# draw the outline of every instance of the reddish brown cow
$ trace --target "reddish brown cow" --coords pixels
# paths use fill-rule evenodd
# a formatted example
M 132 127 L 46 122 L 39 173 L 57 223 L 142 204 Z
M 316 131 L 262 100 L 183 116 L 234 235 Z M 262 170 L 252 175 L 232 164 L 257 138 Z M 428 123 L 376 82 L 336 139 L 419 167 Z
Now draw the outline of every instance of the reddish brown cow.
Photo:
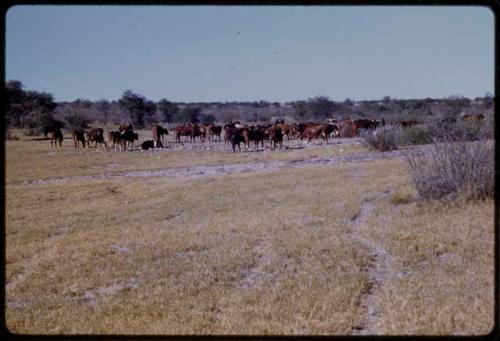
M 279 126 L 281 128 L 283 135 L 286 135 L 288 140 L 290 140 L 290 136 L 293 136 L 291 137 L 295 138 L 296 129 L 293 129 L 296 127 L 292 124 L 288 123 L 284 123 L 284 121 L 282 120 L 276 125 Z
M 181 143 L 181 136 L 185 136 L 185 142 L 187 142 L 187 137 L 189 136 L 192 141 L 192 136 L 193 132 L 192 125 L 189 123 L 185 124 L 181 124 L 179 125 L 175 128 L 176 132 L 176 141 L 179 143 Z
M 201 142 L 204 143 L 204 141 L 206 134 L 204 127 L 197 124 L 194 124 L 192 127 L 192 138 L 193 142 L 196 142 L 196 137 L 199 137 Z
M 405 128 L 413 126 L 419 123 L 415 120 L 403 120 L 399 122 L 402 127 Z
M 356 136 L 358 132 L 358 127 L 356 123 L 350 119 L 344 119 L 346 120 L 342 120 L 337 123 L 339 137 L 348 138 L 350 138 Z
M 216 135 L 217 136 L 219 141 L 221 141 L 221 138 L 222 126 L 216 125 L 210 125 L 209 129 L 208 127 L 208 132 L 209 140 L 215 139 Z
M 482 114 L 471 114 L 467 115 L 463 115 L 462 118 L 465 121 L 481 121 L 485 119 L 484 115 Z
M 322 124 L 307 124 L 309 125 L 305 126 L 301 135 L 302 137 L 307 139 L 308 143 L 309 143 L 313 140 L 311 139 L 315 139 L 318 137 L 322 134 L 323 126 Z
M 118 130 L 121 133 L 127 131 L 133 131 L 133 127 L 131 123 L 123 123 L 119 125 Z

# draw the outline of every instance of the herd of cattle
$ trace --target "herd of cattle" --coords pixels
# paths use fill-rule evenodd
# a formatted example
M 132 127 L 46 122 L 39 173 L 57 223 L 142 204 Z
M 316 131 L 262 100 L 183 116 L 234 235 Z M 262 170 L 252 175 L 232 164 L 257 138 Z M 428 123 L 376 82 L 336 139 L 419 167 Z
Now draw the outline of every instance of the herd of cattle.
M 181 138 L 184 137 L 184 142 L 196 142 L 196 138 L 203 143 L 207 138 L 209 142 L 216 141 L 222 142 L 222 133 L 224 133 L 224 144 L 230 144 L 234 153 L 237 145 L 239 151 L 241 151 L 240 143 L 244 143 L 244 147 L 249 148 L 252 141 L 257 148 L 260 144 L 263 148 L 265 140 L 270 143 L 272 149 L 283 147 L 283 138 L 286 134 L 288 140 L 293 139 L 307 139 L 308 143 L 315 139 L 321 139 L 328 144 L 328 139 L 337 137 L 348 138 L 358 136 L 361 130 L 372 130 L 385 124 L 384 118 L 380 120 L 370 119 L 359 119 L 353 120 L 349 119 L 329 119 L 327 123 L 308 122 L 302 123 L 287 123 L 283 120 L 277 120 L 274 124 L 266 125 L 250 125 L 242 124 L 238 121 L 228 123 L 223 126 L 214 124 L 194 124 L 190 123 L 180 124 L 175 127 L 175 141 L 181 144 Z M 106 147 L 119 148 L 123 150 L 134 146 L 134 142 L 139 140 L 139 134 L 134 132 L 132 124 L 127 123 L 119 125 L 118 130 L 108 131 L 108 141 L 105 140 L 103 128 L 93 128 L 88 131 L 76 130 L 72 132 L 75 148 L 89 146 L 93 143 L 95 148 L 99 144 Z M 140 147 L 145 150 L 163 147 L 164 135 L 169 135 L 169 130 L 158 124 L 154 124 L 151 129 L 153 140 L 145 140 Z M 51 146 L 62 146 L 63 136 L 60 128 L 56 126 L 45 126 L 44 131 L 45 136 L 51 133 Z M 484 120 L 484 115 L 464 115 L 463 120 Z M 418 124 L 416 120 L 397 122 L 403 127 L 408 127 Z

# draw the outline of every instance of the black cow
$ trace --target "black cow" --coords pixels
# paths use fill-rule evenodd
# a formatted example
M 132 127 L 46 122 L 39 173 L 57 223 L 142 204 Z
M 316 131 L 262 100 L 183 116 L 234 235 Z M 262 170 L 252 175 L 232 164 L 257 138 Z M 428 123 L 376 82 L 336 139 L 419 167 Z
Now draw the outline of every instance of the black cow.
M 134 141 L 138 140 L 139 137 L 137 133 L 135 133 L 131 130 L 127 130 L 121 133 L 121 141 L 123 149 L 125 150 L 127 146 L 134 146 Z
M 146 140 L 141 145 L 141 147 L 143 150 L 147 150 L 155 148 L 162 148 L 163 146 L 162 142 L 160 141 Z
M 89 147 L 91 142 L 95 142 L 94 147 L 96 148 L 98 143 L 100 144 L 104 144 L 105 147 L 107 147 L 107 144 L 104 138 L 103 129 L 101 128 L 92 128 L 87 134 L 88 146 L 89 144 Z
M 57 147 L 57 143 L 59 143 L 59 147 L 62 147 L 62 142 L 64 138 L 61 130 L 61 126 L 58 124 L 50 124 L 52 125 L 48 125 L 44 126 L 44 134 L 45 138 L 50 132 L 51 138 L 51 146 L 56 147 Z
M 86 145 L 86 143 L 84 131 L 80 130 L 74 130 L 72 136 L 73 134 L 73 137 L 75 148 L 79 148 L 78 147 L 81 142 L 83 149 Z
M 235 149 L 236 145 L 237 145 L 240 152 L 241 152 L 240 143 L 245 142 L 243 134 L 243 129 L 237 128 L 233 125 L 232 127 L 228 127 L 226 132 L 228 139 L 228 141 L 231 145 L 234 153 Z

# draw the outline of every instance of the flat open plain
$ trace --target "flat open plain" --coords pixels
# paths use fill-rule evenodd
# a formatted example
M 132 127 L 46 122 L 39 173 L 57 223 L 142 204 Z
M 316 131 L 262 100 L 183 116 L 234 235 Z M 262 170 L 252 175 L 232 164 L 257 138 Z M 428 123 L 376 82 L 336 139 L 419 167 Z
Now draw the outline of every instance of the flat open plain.
M 6 141 L 6 322 L 10 332 L 25 334 L 354 334 L 414 334 L 437 335 L 489 333 L 493 326 L 494 202 L 490 200 L 477 203 L 442 203 L 421 201 L 412 186 L 401 151 L 382 153 L 366 149 L 359 139 L 333 139 L 329 145 L 305 144 L 301 141 L 283 141 L 287 148 L 273 151 L 268 148 L 233 154 L 223 143 L 175 144 L 171 135 L 165 149 L 149 151 L 117 151 L 100 148 L 75 149 L 71 140 L 65 140 L 62 149 L 50 147 L 50 141 L 34 141 L 19 132 L 20 141 Z M 142 139 L 150 139 L 151 131 L 138 131 Z

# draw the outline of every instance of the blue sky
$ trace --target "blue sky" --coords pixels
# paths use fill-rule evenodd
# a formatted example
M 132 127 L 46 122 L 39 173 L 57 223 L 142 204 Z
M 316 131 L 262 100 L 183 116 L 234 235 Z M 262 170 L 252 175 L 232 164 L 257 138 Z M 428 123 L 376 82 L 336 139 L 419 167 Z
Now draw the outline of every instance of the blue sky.
M 174 101 L 223 101 L 246 100 L 290 101 L 325 95 L 334 100 L 355 99 L 377 99 L 387 95 L 396 98 L 445 97 L 458 94 L 470 97 L 482 96 L 494 90 L 494 16 L 490 9 L 483 7 L 385 7 L 293 6 L 289 7 L 161 6 L 18 6 L 8 9 L 6 20 L 6 79 L 21 80 L 27 89 L 51 92 L 57 101 L 69 101 L 79 98 L 117 100 L 126 89 L 131 89 L 155 101 L 164 98 Z

